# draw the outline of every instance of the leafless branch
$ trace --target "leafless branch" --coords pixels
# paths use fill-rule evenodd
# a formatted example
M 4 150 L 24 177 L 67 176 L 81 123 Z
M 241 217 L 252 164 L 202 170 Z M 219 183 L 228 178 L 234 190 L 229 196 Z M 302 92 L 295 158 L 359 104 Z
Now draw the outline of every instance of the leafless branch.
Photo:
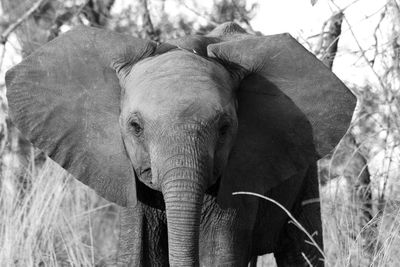
M 202 18 L 207 20 L 210 24 L 214 26 L 218 26 L 219 24 L 210 17 L 197 11 L 191 7 L 187 5 L 184 1 L 180 1 L 180 5 L 181 4 L 187 9 L 196 15 Z
M 350 33 L 351 33 L 356 44 L 359 49 L 360 52 L 362 57 L 370 69 L 377 79 L 382 89 L 386 88 L 384 83 L 379 75 L 373 67 L 370 60 L 367 57 L 365 51 L 358 40 L 352 28 L 350 23 L 347 18 L 345 14 L 343 17 L 343 18 L 347 25 L 348 25 Z M 331 0 L 332 4 L 333 4 L 338 8 L 336 9 L 341 10 L 339 6 L 336 4 L 334 0 Z
M 255 32 L 250 22 L 242 11 L 238 6 L 236 2 L 237 1 L 232 1 L 232 3 L 234 7 L 239 14 L 240 16 L 242 21 L 246 24 L 248 29 L 251 33 L 255 33 Z
M 344 16 L 342 12 L 341 12 L 334 14 L 326 25 L 328 25 L 328 33 L 324 35 L 321 35 L 321 43 L 325 42 L 328 46 L 322 48 L 324 48 L 324 52 L 321 58 L 321 60 L 324 64 L 330 68 L 332 68 L 333 62 L 337 52 L 338 46 L 338 42 L 341 35 L 341 29 L 343 17 Z
M 322 32 L 312 35 L 306 37 L 306 41 L 307 40 L 319 37 L 324 34 L 330 33 L 326 31 L 323 30 L 325 29 L 322 29 Z
M 0 36 L 0 44 L 5 44 L 10 34 L 18 27 L 36 11 L 44 2 L 49 1 L 47 0 L 38 0 L 37 2 L 33 4 L 31 8 L 24 13 L 20 18 L 9 26 Z
M 387 7 L 385 4 L 385 8 L 384 10 L 381 14 L 380 18 L 374 30 L 373 37 L 375 42 L 373 46 L 374 46 L 374 55 L 371 63 L 373 67 L 375 62 L 377 55 L 378 57 L 378 39 L 377 34 L 382 22 L 385 17 L 387 9 Z
M 148 38 L 150 38 L 150 39 L 158 42 L 160 40 L 160 36 L 159 35 L 156 31 L 152 22 L 149 9 L 147 0 L 141 0 L 141 5 L 143 9 L 143 25 L 144 31 Z
M 80 5 L 76 11 L 74 15 L 77 16 L 81 13 L 90 0 L 85 0 L 85 2 Z
M 387 8 L 387 4 L 385 4 L 378 9 L 372 13 L 364 17 L 364 21 L 366 19 L 368 19 L 379 13 L 382 9 L 386 9 Z
M 322 48 L 323 38 L 324 34 L 328 33 L 328 31 L 325 31 L 325 28 L 327 24 L 330 19 L 330 18 L 324 22 L 321 28 L 321 33 L 315 35 L 309 38 L 318 37 L 319 37 L 319 39 L 314 50 L 314 54 L 318 54 L 320 53 Z
M 0 57 L 0 71 L 1 71 L 3 64 L 5 55 L 6 47 L 4 46 L 2 46 L 2 51 Z
M 354 0 L 354 1 L 350 3 L 346 6 L 339 11 L 342 12 L 343 12 L 357 2 L 361 0 Z

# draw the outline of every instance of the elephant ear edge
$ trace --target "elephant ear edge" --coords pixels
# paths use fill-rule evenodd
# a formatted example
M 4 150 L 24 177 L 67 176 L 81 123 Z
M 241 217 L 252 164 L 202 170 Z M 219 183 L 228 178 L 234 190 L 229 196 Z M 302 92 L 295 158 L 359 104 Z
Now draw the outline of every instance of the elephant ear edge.
M 71 30 L 42 46 L 6 73 L 6 85 L 10 116 L 13 122 L 26 138 L 76 178 L 93 189 L 101 196 L 122 206 L 136 205 L 136 189 L 134 172 L 125 151 L 119 129 L 120 96 L 121 90 L 115 70 L 122 71 L 124 66 L 135 63 L 139 60 L 152 54 L 156 47 L 155 43 L 100 29 L 81 26 Z

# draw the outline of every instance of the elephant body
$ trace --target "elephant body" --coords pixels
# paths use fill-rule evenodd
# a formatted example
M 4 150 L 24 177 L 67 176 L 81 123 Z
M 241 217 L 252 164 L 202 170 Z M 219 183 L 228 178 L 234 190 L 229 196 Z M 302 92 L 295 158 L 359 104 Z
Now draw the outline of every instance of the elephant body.
M 203 203 L 200 230 L 200 266 L 247 266 L 248 262 L 255 256 L 273 253 L 279 266 L 309 266 L 302 254 L 309 255 L 308 259 L 312 266 L 323 266 L 323 260 L 317 249 L 308 240 L 305 234 L 296 226 L 292 223 L 286 213 L 273 203 L 260 199 L 253 199 L 251 204 L 246 203 L 246 210 L 238 208 L 221 209 L 216 200 L 216 191 L 206 193 Z M 116 265 L 121 266 L 168 266 L 168 247 L 166 215 L 162 195 L 154 191 L 146 194 L 147 199 L 139 197 L 140 202 L 135 208 L 121 208 L 121 223 L 120 244 Z M 310 233 L 314 233 L 313 238 L 319 246 L 323 249 L 321 220 L 320 215 L 318 180 L 315 164 L 311 164 L 307 172 L 296 176 L 269 191 L 267 196 L 277 201 L 287 208 L 291 213 L 305 228 Z M 287 197 L 288 195 L 297 197 Z
M 37 50 L 6 74 L 7 96 L 13 121 L 27 138 L 70 173 L 103 197 L 121 206 L 121 235 L 117 264 L 124 266 L 244 266 L 255 256 L 273 252 L 279 266 L 323 266 L 323 244 L 316 161 L 333 148 L 346 131 L 355 105 L 355 98 L 337 77 L 290 35 L 256 36 L 249 35 L 235 23 L 225 23 L 204 36 L 189 36 L 160 44 L 91 27 L 78 27 L 55 39 Z M 238 191 L 246 191 L 268 196 L 285 207 L 312 236 L 318 248 L 310 244 L 310 238 L 294 225 L 283 210 L 273 203 L 251 196 L 231 194 Z

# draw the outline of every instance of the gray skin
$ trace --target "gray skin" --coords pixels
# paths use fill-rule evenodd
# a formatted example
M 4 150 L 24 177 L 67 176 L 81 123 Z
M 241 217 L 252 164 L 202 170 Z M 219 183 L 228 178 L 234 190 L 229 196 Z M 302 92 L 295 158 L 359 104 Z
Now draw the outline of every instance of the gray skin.
M 175 254 L 177 262 L 171 262 L 172 265 L 184 265 L 193 260 L 193 254 L 198 251 L 199 228 L 201 207 L 206 189 L 215 184 L 221 170 L 225 165 L 237 124 L 231 88 L 232 83 L 228 72 L 221 66 L 186 51 L 175 51 L 138 63 L 122 81 L 124 92 L 122 104 L 120 122 L 123 139 L 129 156 L 139 175 L 139 180 L 151 188 L 162 192 L 164 196 L 169 233 L 170 254 Z M 186 79 L 175 82 L 183 75 Z M 143 74 L 152 71 L 151 77 Z
M 135 65 L 126 77 L 120 77 L 123 89 L 120 123 L 123 139 L 128 153 L 140 182 L 153 190 L 139 196 L 140 204 L 133 208 L 123 210 L 121 222 L 121 247 L 118 259 L 121 265 L 138 266 L 167 266 L 169 253 L 171 266 L 199 265 L 204 266 L 245 266 L 253 256 L 275 251 L 279 265 L 306 264 L 300 252 L 316 257 L 310 261 L 317 263 L 318 252 L 311 246 L 304 243 L 305 237 L 300 231 L 289 224 L 283 211 L 265 201 L 250 201 L 246 207 L 253 207 L 257 214 L 238 208 L 223 209 L 217 204 L 215 188 L 222 171 L 226 165 L 229 153 L 236 135 L 238 122 L 236 113 L 237 103 L 234 94 L 235 84 L 230 73 L 218 62 L 204 58 L 184 50 L 175 50 L 154 58 L 146 59 Z M 309 231 L 319 233 L 315 239 L 322 245 L 319 205 L 315 203 L 305 206 L 297 205 L 304 199 L 318 198 L 318 184 L 314 164 L 310 164 L 309 171 L 297 175 L 268 193 L 300 218 L 309 218 L 302 221 Z M 287 193 L 299 197 L 287 198 Z M 151 77 L 144 74 L 151 72 Z M 161 191 L 163 196 L 156 191 Z
M 121 206 L 121 233 L 117 264 L 123 266 L 245 266 L 257 255 L 273 252 L 279 266 L 323 266 L 322 256 L 299 229 L 288 221 L 288 216 L 276 205 L 252 196 L 231 196 L 234 191 L 249 191 L 266 195 L 282 204 L 312 235 L 319 247 L 323 250 L 321 218 L 316 168 L 317 152 L 322 156 L 334 148 L 348 127 L 355 100 L 344 85 L 310 53 L 289 35 L 251 36 L 234 23 L 225 23 L 205 36 L 190 36 L 160 44 L 105 30 L 87 27 L 78 27 L 44 45 L 6 73 L 7 98 L 13 122 L 30 141 L 71 174 L 105 198 Z

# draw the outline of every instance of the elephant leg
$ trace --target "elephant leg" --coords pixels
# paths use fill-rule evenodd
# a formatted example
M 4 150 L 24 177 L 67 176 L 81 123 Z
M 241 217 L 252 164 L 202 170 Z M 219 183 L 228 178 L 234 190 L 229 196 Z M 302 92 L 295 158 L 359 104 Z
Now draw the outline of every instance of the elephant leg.
M 248 253 L 249 255 L 251 244 L 251 231 L 240 231 L 239 228 L 240 223 L 238 219 L 238 212 L 233 209 L 221 209 L 217 203 L 215 198 L 209 195 L 205 195 L 202 211 L 200 230 L 200 266 L 247 266 L 249 259 Z
M 303 232 L 292 223 L 289 223 L 290 218 L 280 234 L 278 251 L 274 253 L 275 258 L 278 266 L 311 266 L 324 266 L 323 257 L 317 248 L 311 244 L 309 239 L 304 232 Z M 301 191 L 292 211 L 292 214 L 300 223 L 313 237 L 319 247 L 323 250 L 322 228 L 318 180 L 316 164 L 313 164 L 307 171 Z
M 118 252 L 117 259 L 118 266 L 144 266 L 143 257 L 143 234 L 144 212 L 144 207 L 142 203 L 138 202 L 135 208 L 121 208 L 120 217 L 120 231 Z
M 148 206 L 142 203 L 138 202 L 137 206 L 133 208 L 122 208 L 120 219 L 120 239 L 117 262 L 119 266 L 130 266 L 134 267 L 139 266 L 168 266 L 168 252 L 167 233 L 165 217 L 165 212 Z

